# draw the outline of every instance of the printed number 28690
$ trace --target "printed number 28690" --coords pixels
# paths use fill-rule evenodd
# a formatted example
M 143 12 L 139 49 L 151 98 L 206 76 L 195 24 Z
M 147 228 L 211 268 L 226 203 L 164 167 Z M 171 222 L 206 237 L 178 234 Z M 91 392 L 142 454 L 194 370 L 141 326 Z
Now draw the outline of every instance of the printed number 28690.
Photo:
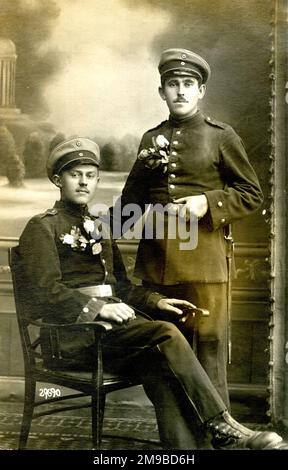
M 45 397 L 45 399 L 59 397 L 61 396 L 61 392 L 60 389 L 51 387 L 52 388 L 40 388 L 39 391 L 39 397 Z

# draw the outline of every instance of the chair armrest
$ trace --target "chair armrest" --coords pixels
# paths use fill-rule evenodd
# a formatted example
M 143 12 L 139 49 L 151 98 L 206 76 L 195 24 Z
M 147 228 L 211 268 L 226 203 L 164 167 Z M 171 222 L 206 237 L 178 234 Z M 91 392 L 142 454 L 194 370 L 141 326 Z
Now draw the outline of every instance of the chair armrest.
M 50 323 L 39 320 L 27 320 L 27 323 L 40 327 L 60 329 L 63 328 L 83 330 L 83 329 L 87 331 L 87 329 L 95 330 L 93 331 L 96 333 L 100 333 L 98 334 L 104 333 L 108 330 L 107 329 L 103 323 L 98 322 L 68 323 Z
M 72 323 L 60 323 L 62 324 L 45 322 L 40 320 L 30 320 L 26 320 L 26 325 L 34 325 L 40 328 L 46 328 L 49 333 L 49 341 L 51 350 L 51 354 L 52 358 L 57 359 L 62 359 L 61 348 L 61 341 L 59 335 L 59 330 L 63 329 L 63 328 L 76 331 L 80 334 L 84 331 L 92 331 L 94 335 L 94 348 L 95 358 L 97 358 L 97 367 L 102 367 L 102 339 L 105 335 L 108 327 L 105 327 L 105 322 L 102 324 L 98 322 Z M 41 344 L 40 336 L 36 340 L 31 343 L 31 348 L 34 352 L 34 356 L 43 359 L 42 353 L 40 354 L 36 352 L 36 348 Z M 110 325 L 110 329 L 112 328 Z M 95 366 L 96 368 L 96 361 Z

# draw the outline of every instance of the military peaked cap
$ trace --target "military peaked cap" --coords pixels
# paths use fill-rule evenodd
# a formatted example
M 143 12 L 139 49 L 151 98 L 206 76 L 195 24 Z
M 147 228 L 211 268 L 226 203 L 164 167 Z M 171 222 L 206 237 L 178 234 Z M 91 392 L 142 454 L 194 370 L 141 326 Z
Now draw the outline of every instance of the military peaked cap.
M 165 50 L 161 55 L 160 61 L 158 67 L 161 78 L 168 73 L 172 75 L 188 75 L 195 76 L 200 79 L 201 79 L 202 83 L 206 83 L 210 77 L 211 71 L 209 64 L 199 55 L 191 51 L 184 49 L 180 49 L 174 48 Z
M 93 141 L 87 138 L 77 137 L 59 143 L 51 152 L 48 158 L 46 168 L 47 166 L 47 173 L 50 180 L 52 180 L 53 175 L 58 173 L 66 166 L 71 163 L 75 162 L 75 164 L 90 164 L 95 165 L 98 167 L 100 163 L 100 150 L 98 145 Z

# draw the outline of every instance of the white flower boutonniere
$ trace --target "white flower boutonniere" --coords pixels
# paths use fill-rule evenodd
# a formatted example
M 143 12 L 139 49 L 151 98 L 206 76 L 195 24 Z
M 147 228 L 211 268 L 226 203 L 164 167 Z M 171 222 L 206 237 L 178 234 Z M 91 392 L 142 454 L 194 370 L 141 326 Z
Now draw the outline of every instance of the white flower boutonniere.
M 70 245 L 73 250 L 78 251 L 83 251 L 85 250 L 88 243 L 88 240 L 83 236 L 79 227 L 73 226 L 72 226 L 70 231 L 70 235 L 69 233 L 63 234 L 60 235 L 60 240 L 61 240 L 63 244 L 67 244 Z
M 158 168 L 162 168 L 164 174 L 167 170 L 167 166 L 169 162 L 169 142 L 164 135 L 158 135 L 157 137 L 153 136 L 152 141 L 153 146 L 148 149 L 142 149 L 138 156 L 138 159 L 143 161 L 146 167 L 152 169 Z
M 95 226 L 94 221 L 87 217 L 85 217 L 84 220 L 83 226 L 86 232 L 89 233 L 93 233 L 93 232 L 95 228 Z
M 71 234 L 62 234 L 64 235 L 60 235 L 62 236 L 60 237 L 63 243 L 63 244 L 67 244 L 72 245 L 74 244 L 75 240 L 74 236 Z
M 99 230 L 95 226 L 94 221 L 88 217 L 84 217 L 83 227 L 85 231 L 89 237 L 85 237 L 81 232 L 80 228 L 76 226 L 71 227 L 70 233 L 61 234 L 60 239 L 64 245 L 65 244 L 70 245 L 74 251 L 84 251 L 91 246 L 93 255 L 101 253 L 102 249 L 101 243 L 96 241 L 100 238 Z

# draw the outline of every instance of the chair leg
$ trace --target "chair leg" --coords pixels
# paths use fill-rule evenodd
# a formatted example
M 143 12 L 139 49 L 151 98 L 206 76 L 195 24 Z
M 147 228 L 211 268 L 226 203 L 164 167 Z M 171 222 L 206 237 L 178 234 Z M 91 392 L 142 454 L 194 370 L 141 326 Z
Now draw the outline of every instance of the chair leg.
M 34 380 L 30 380 L 26 378 L 25 383 L 25 390 L 24 405 L 22 422 L 19 440 L 19 450 L 25 450 L 31 426 L 32 419 L 33 415 L 35 399 L 36 381 Z
M 105 404 L 106 394 L 102 392 L 96 391 L 96 393 L 92 395 L 91 399 L 92 411 L 91 409 L 92 415 L 92 438 L 93 448 L 97 450 L 100 446 L 102 437 L 102 431 L 104 415 Z

